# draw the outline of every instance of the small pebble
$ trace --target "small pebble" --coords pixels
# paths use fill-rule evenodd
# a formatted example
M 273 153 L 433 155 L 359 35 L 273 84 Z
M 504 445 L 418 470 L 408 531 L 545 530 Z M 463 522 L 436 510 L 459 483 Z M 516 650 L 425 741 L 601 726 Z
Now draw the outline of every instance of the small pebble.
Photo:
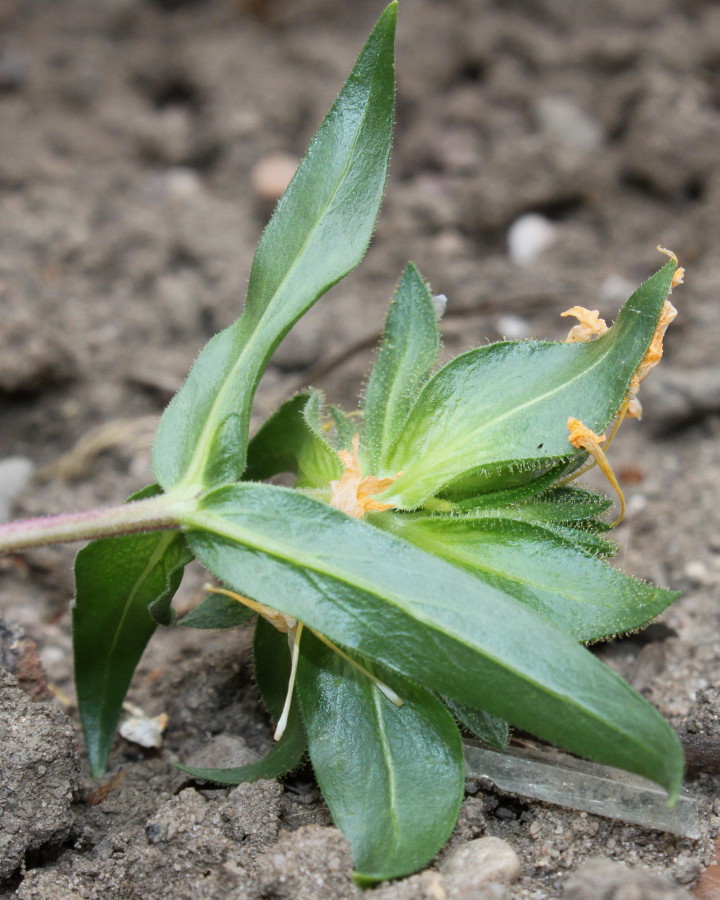
M 599 292 L 600 300 L 605 303 L 624 303 L 633 293 L 637 285 L 628 279 L 618 274 L 610 274 L 600 284 Z
M 628 521 L 646 509 L 648 505 L 648 501 L 645 495 L 641 494 L 633 494 L 628 498 L 625 517 Z
M 597 121 L 577 105 L 572 98 L 559 95 L 543 96 L 538 99 L 535 111 L 541 129 L 556 138 L 569 147 L 584 152 L 592 152 L 601 148 L 605 142 L 603 132 Z
M 170 198 L 177 200 L 186 200 L 198 194 L 202 188 L 202 184 L 200 179 L 196 172 L 187 167 L 179 166 L 168 169 L 164 175 L 165 186 L 167 194 Z
M 520 217 L 510 225 L 507 235 L 508 252 L 513 263 L 525 267 L 533 263 L 555 242 L 557 235 L 557 229 L 548 218 L 536 213 L 529 213 Z
M 690 560 L 684 567 L 684 575 L 696 584 L 704 584 L 709 573 L 707 567 L 701 560 Z
M 677 860 L 672 873 L 677 882 L 684 885 L 693 883 L 699 876 L 703 867 L 701 861 L 696 858 L 681 856 Z
M 26 487 L 34 471 L 35 467 L 32 461 L 23 457 L 9 457 L 0 461 L 0 522 L 8 521 L 11 517 L 12 508 L 15 500 Z
M 531 332 L 528 322 L 523 318 L 516 315 L 509 314 L 498 317 L 495 323 L 496 330 L 501 336 L 512 339 L 521 339 L 529 337 Z
M 159 749 L 163 742 L 163 733 L 168 723 L 168 717 L 165 713 L 155 717 L 132 716 L 124 720 L 118 729 L 119 733 L 124 739 L 143 747 L 150 749 Z
M 279 199 L 285 191 L 294 175 L 298 165 L 298 159 L 283 153 L 273 153 L 259 160 L 251 172 L 251 181 L 255 193 L 260 200 L 273 202 Z
M 521 873 L 521 865 L 518 855 L 509 843 L 496 837 L 483 837 L 469 842 L 460 847 L 442 866 L 442 871 L 448 883 L 452 882 L 456 893 L 462 897 L 460 887 L 461 883 L 466 893 L 492 882 L 511 883 L 517 881 Z

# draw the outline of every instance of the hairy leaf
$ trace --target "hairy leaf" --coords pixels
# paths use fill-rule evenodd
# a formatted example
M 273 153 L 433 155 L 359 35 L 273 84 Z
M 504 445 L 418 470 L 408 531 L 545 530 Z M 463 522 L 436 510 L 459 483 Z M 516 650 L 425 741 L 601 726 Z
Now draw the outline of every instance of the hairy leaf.
M 484 509 L 477 514 L 459 517 L 400 515 L 385 514 L 376 520 L 402 538 L 471 572 L 484 582 L 528 605 L 561 629 L 581 641 L 592 641 L 640 627 L 656 616 L 679 595 L 635 579 L 573 546 L 543 526 L 513 519 L 511 507 L 506 518 L 500 510 L 486 518 Z
M 462 725 L 476 737 L 488 745 L 500 750 L 504 750 L 509 742 L 509 726 L 507 722 L 482 710 L 473 708 L 466 705 L 457 703 L 451 699 L 443 698 L 450 711 Z
M 593 519 L 609 508 L 613 504 L 609 498 L 584 489 L 565 486 L 558 486 L 536 494 L 516 499 L 516 491 L 508 491 L 479 496 L 471 507 L 469 503 L 456 505 L 473 512 L 491 517 L 501 511 L 505 514 L 529 522 L 544 522 L 560 524 L 579 523 Z
M 186 517 L 187 538 L 194 551 L 210 570 L 235 590 L 294 617 L 338 644 L 456 701 L 485 710 L 547 740 L 595 760 L 643 774 L 676 793 L 682 776 L 682 752 L 674 731 L 643 698 L 569 636 L 522 603 L 455 566 L 404 541 L 302 495 L 270 485 L 240 484 L 222 487 L 206 494 Z
M 248 464 L 243 476 L 244 480 L 260 481 L 282 472 L 291 472 L 297 475 L 296 487 L 320 487 L 341 476 L 342 466 L 335 452 L 321 434 L 316 424 L 323 396 L 316 390 L 296 395 L 286 402 L 263 425 L 250 442 L 248 449 Z
M 317 299 L 359 263 L 370 240 L 383 193 L 391 144 L 394 103 L 393 45 L 398 5 L 394 2 L 384 11 L 333 107 L 319 129 L 261 239 L 252 266 L 246 305 L 241 319 L 207 343 L 182 387 L 161 419 L 152 459 L 158 480 L 166 490 L 180 483 L 195 489 L 239 479 L 245 467 L 248 421 L 254 389 L 272 352 L 291 326 Z
M 363 885 L 411 873 L 428 862 L 446 841 L 457 819 L 464 786 L 464 767 L 460 734 L 446 708 L 431 694 L 395 675 L 385 679 L 404 701 L 401 708 L 394 706 L 378 689 L 372 681 L 310 634 L 304 636 L 298 676 L 298 689 L 311 760 L 320 787 L 334 819 L 352 845 L 356 880 Z
M 350 450 L 352 446 L 352 442 L 359 429 L 358 425 L 349 414 L 346 413 L 339 407 L 334 404 L 331 408 L 331 415 L 334 426 L 336 446 L 338 450 Z
M 634 292 L 607 334 L 589 343 L 503 342 L 473 350 L 454 359 L 434 376 L 421 393 L 396 444 L 387 455 L 386 474 L 403 473 L 379 499 L 410 510 L 440 492 L 459 495 L 511 485 L 516 474 L 525 470 L 540 472 L 573 455 L 582 460 L 585 451 L 575 451 L 568 439 L 567 420 L 572 415 L 597 433 L 603 432 L 616 414 L 628 390 L 629 384 L 649 345 L 677 265 L 672 260 Z
M 178 768 L 194 777 L 221 784 L 234 785 L 264 779 L 279 778 L 297 768 L 302 761 L 306 751 L 306 740 L 300 715 L 295 697 L 284 734 L 263 759 L 243 766 L 231 768 L 202 768 L 179 765 Z M 290 660 L 287 637 L 259 616 L 256 625 L 254 644 L 254 656 L 256 681 L 268 710 L 276 721 L 280 717 L 290 676 Z
M 158 623 L 149 610 L 152 604 L 160 618 L 169 621 L 169 604 L 180 583 L 184 566 L 190 559 L 183 537 L 176 532 L 155 532 L 95 540 L 78 553 L 75 564 L 76 598 L 72 614 L 75 675 L 79 710 L 85 737 L 91 771 L 97 777 L 103 773 L 120 715 L 122 705 L 134 671 Z M 135 494 L 131 499 L 142 499 L 160 493 L 155 486 Z
M 409 413 L 437 361 L 440 348 L 440 338 L 436 314 L 430 291 L 415 266 L 409 264 L 402 277 L 390 306 L 380 347 L 368 383 L 364 402 L 363 461 L 370 471 L 380 470 L 385 465 L 387 453 L 399 437 Z

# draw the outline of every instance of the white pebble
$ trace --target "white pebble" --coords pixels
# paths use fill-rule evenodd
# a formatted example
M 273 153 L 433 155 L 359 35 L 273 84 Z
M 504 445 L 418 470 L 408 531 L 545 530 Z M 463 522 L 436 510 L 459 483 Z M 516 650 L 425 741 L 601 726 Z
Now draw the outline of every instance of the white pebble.
M 186 167 L 172 167 L 165 174 L 165 184 L 168 195 L 172 198 L 178 200 L 186 200 L 198 194 L 202 190 L 202 185 L 199 177 L 193 170 Z
M 521 865 L 518 855 L 509 843 L 496 837 L 485 837 L 473 840 L 461 846 L 442 866 L 442 871 L 446 880 L 456 882 L 458 887 L 462 884 L 466 890 L 494 882 L 511 883 L 517 880 L 521 873 Z
M 161 748 L 163 741 L 163 734 L 168 722 L 168 717 L 165 713 L 155 717 L 137 716 L 132 716 L 124 720 L 118 730 L 120 735 L 125 739 L 146 748 Z
M 598 122 L 576 104 L 572 98 L 560 95 L 540 97 L 536 104 L 536 115 L 542 130 L 562 141 L 565 145 L 582 152 L 592 152 L 602 147 L 604 142 L 604 133 Z
M 684 567 L 684 574 L 692 581 L 698 584 L 703 584 L 706 580 L 708 576 L 708 570 L 706 564 L 699 560 L 690 560 Z
M 645 510 L 649 504 L 646 496 L 638 493 L 630 496 L 627 502 L 625 518 L 629 520 Z
M 548 218 L 538 213 L 529 213 L 520 217 L 512 223 L 508 230 L 507 236 L 508 250 L 512 262 L 520 266 L 528 266 L 535 262 L 555 241 L 557 236 L 557 229 Z
M 522 339 L 530 336 L 530 327 L 527 321 L 518 315 L 508 314 L 497 318 L 495 325 L 496 330 L 501 336 L 512 339 Z
M 636 284 L 624 277 L 618 274 L 611 274 L 606 277 L 600 285 L 599 292 L 600 300 L 609 303 L 623 303 L 629 298 L 636 288 Z
M 27 485 L 34 471 L 35 467 L 32 461 L 23 457 L 9 457 L 0 461 L 0 522 L 9 521 L 13 504 L 16 498 L 20 495 Z

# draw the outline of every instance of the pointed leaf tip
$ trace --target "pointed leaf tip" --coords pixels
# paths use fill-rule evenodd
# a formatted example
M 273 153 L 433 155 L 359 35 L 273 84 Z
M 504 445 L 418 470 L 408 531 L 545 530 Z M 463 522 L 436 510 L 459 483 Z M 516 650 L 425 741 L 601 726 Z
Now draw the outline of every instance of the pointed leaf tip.
M 240 319 L 210 340 L 161 419 L 153 452 L 153 464 L 159 482 L 167 489 L 180 483 L 197 488 L 233 481 L 241 476 L 245 465 L 250 408 L 255 388 L 272 352 L 295 322 L 330 288 L 359 264 L 369 245 L 384 192 L 393 128 L 395 91 L 393 46 L 398 6 L 391 4 L 379 19 L 337 99 L 318 130 L 260 240 L 251 269 L 246 306 Z

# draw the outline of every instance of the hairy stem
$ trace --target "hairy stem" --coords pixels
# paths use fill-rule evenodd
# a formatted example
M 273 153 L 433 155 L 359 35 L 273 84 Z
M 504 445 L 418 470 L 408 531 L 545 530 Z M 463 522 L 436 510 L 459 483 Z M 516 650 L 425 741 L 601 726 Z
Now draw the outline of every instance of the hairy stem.
M 55 543 L 75 542 L 140 532 L 178 529 L 180 525 L 180 516 L 187 503 L 173 498 L 169 495 L 160 496 L 132 502 L 120 506 L 12 521 L 0 525 L 0 555 Z

